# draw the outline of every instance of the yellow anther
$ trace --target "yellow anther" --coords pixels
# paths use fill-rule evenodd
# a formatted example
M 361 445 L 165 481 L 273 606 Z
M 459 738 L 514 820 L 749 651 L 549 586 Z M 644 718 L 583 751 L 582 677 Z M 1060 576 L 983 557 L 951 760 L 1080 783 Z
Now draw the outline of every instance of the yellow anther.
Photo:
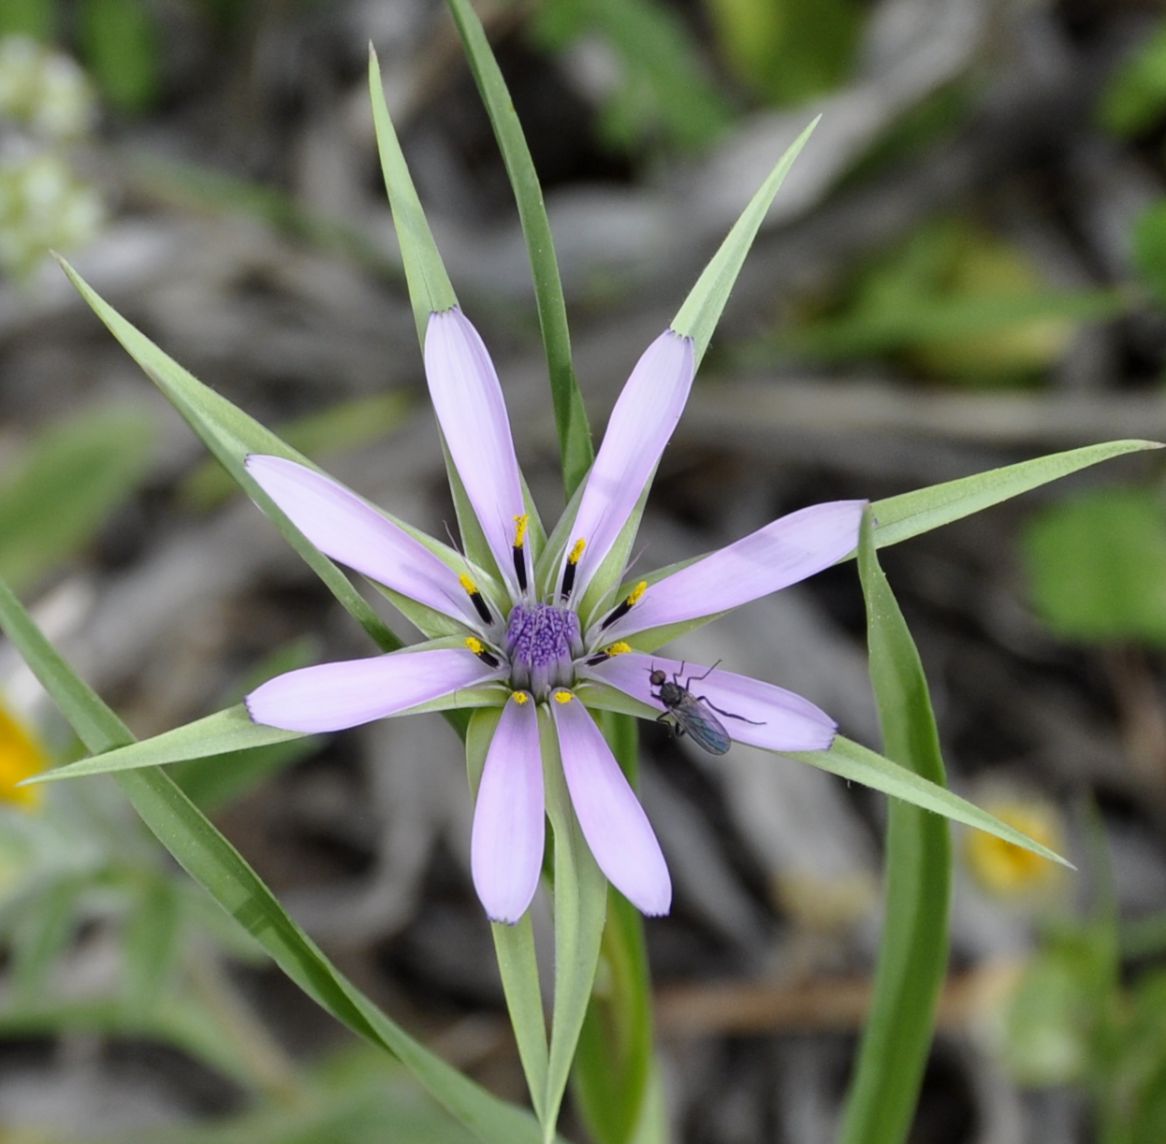
M 485 645 L 478 639 L 472 636 L 465 638 L 464 643 L 465 647 L 469 649 L 474 655 L 480 655 L 485 649 Z
M 648 588 L 648 581 L 639 581 L 634 587 L 625 602 L 628 607 L 634 606 L 642 597 Z
M 630 644 L 626 642 L 620 641 L 610 645 L 603 649 L 605 655 L 610 656 L 616 656 L 629 653 L 633 650 Z
M 516 691 L 512 693 L 512 698 L 515 703 L 519 705 L 524 705 L 530 701 L 530 694 L 524 691 Z
M 479 589 L 473 580 L 467 574 L 463 573 L 459 575 L 459 583 L 469 596 L 473 596 L 479 593 Z
M 520 550 L 523 547 L 525 540 L 529 522 L 529 514 L 516 515 L 513 519 L 516 527 L 515 537 L 513 547 Z
M 575 543 L 568 557 L 568 563 L 572 565 L 577 565 L 582 556 L 586 546 L 586 542 L 584 538 L 579 538 Z
M 565 704 L 570 702 L 574 697 L 570 691 L 560 689 L 555 691 L 553 695 L 554 700 L 560 704 Z

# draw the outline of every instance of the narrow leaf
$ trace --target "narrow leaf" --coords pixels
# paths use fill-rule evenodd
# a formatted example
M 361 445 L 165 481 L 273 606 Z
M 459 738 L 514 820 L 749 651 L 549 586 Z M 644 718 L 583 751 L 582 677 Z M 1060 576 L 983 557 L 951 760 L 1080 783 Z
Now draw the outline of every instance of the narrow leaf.
M 484 1091 L 403 1031 L 347 980 L 281 908 L 275 897 L 233 847 L 162 772 L 151 770 L 118 774 L 118 782 L 144 821 L 180 864 L 261 944 L 284 972 L 314 1000 L 356 1034 L 394 1054 L 447 1110 L 488 1144 L 531 1144 L 541 1138 L 533 1118 Z M 97 753 L 129 745 L 134 740 L 122 722 L 74 672 L 44 636 L 0 579 L 0 624 L 88 748 Z
M 703 272 L 672 322 L 672 330 L 693 339 L 696 364 L 702 360 L 750 248 L 780 187 L 818 122 L 816 117 L 786 151 L 748 204 Z
M 543 1103 L 546 1091 L 548 1056 L 546 1026 L 530 910 L 514 925 L 492 923 L 491 928 L 504 994 L 520 1057 L 535 1112 L 541 1123 L 545 1120 Z M 489 747 L 501 716 L 501 709 L 475 711 L 471 719 L 466 739 L 467 767 L 471 788 L 476 796 Z
M 946 820 L 897 800 L 889 801 L 886 841 L 886 907 L 871 1010 L 847 1100 L 840 1139 L 845 1144 L 896 1144 L 907 1139 L 933 1034 L 936 1006 L 947 967 L 951 872 L 951 840 Z M 878 707 L 885 755 L 940 786 L 945 782 L 944 768 L 924 671 L 909 630 L 875 554 L 871 514 L 868 509 L 862 524 L 858 560 L 867 612 L 870 673 Z
M 839 735 L 829 750 L 782 753 L 787 757 L 808 764 L 879 791 L 957 822 L 982 830 L 1066 867 L 1074 868 L 1066 859 L 966 800 L 893 761 Z
M 894 544 L 963 518 L 1045 484 L 1104 461 L 1133 452 L 1162 448 L 1160 443 L 1143 440 L 1120 440 L 1061 452 L 943 483 L 881 500 L 871 506 L 875 518 L 874 541 L 877 548 Z
M 161 350 L 99 296 L 66 261 L 60 260 L 63 270 L 89 306 L 168 399 L 233 477 L 262 507 L 277 528 L 349 612 L 383 650 L 396 650 L 401 644 L 342 573 L 296 530 L 246 472 L 243 461 L 251 452 L 273 454 L 306 464 L 310 463 L 254 419 L 202 383 Z
M 30 785 L 105 773 L 111 773 L 208 757 L 302 738 L 304 733 L 284 730 L 252 722 L 243 703 L 142 741 L 133 742 L 124 747 L 103 753 L 42 773 L 27 781 Z
M 556 733 L 549 713 L 542 709 L 539 714 L 548 815 L 554 835 L 555 982 L 552 1029 L 543 1124 L 549 1141 L 553 1132 L 591 995 L 596 973 L 606 915 L 607 883 L 584 840 L 574 814 L 562 770 Z
M 571 1080 L 577 1105 L 589 1132 L 599 1144 L 630 1144 L 645 1123 L 650 1080 L 654 1072 L 651 989 L 642 915 L 619 893 L 609 886 L 607 923 L 603 936 L 599 976 L 585 1017 Z M 606 714 L 600 722 L 614 753 L 634 787 L 638 761 L 638 724 L 626 715 Z
M 459 305 L 457 298 L 427 220 L 387 108 L 377 56 L 370 46 L 369 80 L 374 122 L 383 177 L 392 212 L 420 345 L 423 350 L 430 315 Z M 460 533 L 467 557 L 497 578 L 498 568 L 443 439 L 442 448 Z
M 595 456 L 586 412 L 573 369 L 565 304 L 552 234 L 537 174 L 514 106 L 482 25 L 468 0 L 449 0 L 449 5 L 504 160 L 515 198 L 531 266 L 538 314 L 546 356 L 566 493 L 568 499 L 582 480 Z
M 457 298 L 441 258 L 417 194 L 386 105 L 379 61 L 370 44 L 369 63 L 369 84 L 375 130 L 384 182 L 389 197 L 419 339 L 423 346 L 429 315 L 434 312 L 447 310 L 457 305 Z

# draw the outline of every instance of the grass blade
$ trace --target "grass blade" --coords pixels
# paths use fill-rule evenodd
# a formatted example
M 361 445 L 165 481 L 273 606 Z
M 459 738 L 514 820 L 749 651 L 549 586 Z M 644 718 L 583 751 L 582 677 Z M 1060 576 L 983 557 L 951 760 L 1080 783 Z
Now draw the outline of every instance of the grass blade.
M 1119 440 L 1056 453 L 880 500 L 871 506 L 875 518 L 874 543 L 879 548 L 898 543 L 975 513 L 1045 484 L 1104 461 L 1137 451 L 1162 448 L 1160 443 L 1142 440 Z
M 672 329 L 693 339 L 696 364 L 702 359 L 750 248 L 780 187 L 818 122 L 817 117 L 802 132 L 781 157 L 769 175 L 750 201 L 700 276 L 672 323 Z
M 572 1078 L 574 1095 L 590 1135 L 600 1144 L 629 1144 L 633 1139 L 645 1144 L 666 1137 L 652 1135 L 652 1118 L 648 1113 L 649 1088 L 654 1069 L 650 980 L 642 916 L 620 893 L 608 888 L 608 921 L 601 946 L 602 986 L 593 993 L 581 1033 Z M 606 713 L 602 722 L 609 744 L 634 787 L 638 760 L 638 728 L 634 718 Z
M 552 234 L 541 188 L 519 119 L 479 18 L 468 0 L 448 0 L 470 67 L 489 116 L 514 193 L 531 266 L 537 309 L 546 357 L 566 494 L 568 501 L 595 458 L 586 411 L 574 373 L 565 304 Z
M 101 753 L 38 775 L 28 781 L 29 785 L 107 773 L 113 773 L 210 757 L 304 738 L 304 733 L 284 730 L 252 722 L 243 703 L 229 708 L 144 740 L 132 742 L 123 747 Z
M 953 821 L 979 829 L 1065 867 L 1074 868 L 1066 859 L 961 797 L 904 766 L 841 736 L 837 736 L 832 746 L 827 751 L 783 752 L 784 756 L 822 769 L 848 780 L 856 782 Z
M 943 819 L 897 800 L 890 800 L 887 824 L 885 914 L 871 1010 L 846 1104 L 840 1138 L 843 1144 L 896 1144 L 907 1139 L 931 1042 L 937 1001 L 947 967 L 952 856 L 949 828 Z M 940 786 L 946 779 L 937 731 L 922 665 L 913 641 L 875 553 L 870 511 L 863 520 L 858 559 L 867 612 L 871 678 L 878 708 L 885 754 Z
M 386 105 L 378 58 L 370 44 L 369 63 L 369 83 L 375 131 L 384 182 L 388 193 L 419 339 L 423 347 L 429 314 L 455 307 L 458 302 L 419 199 Z
M 547 1081 L 548 1051 L 545 1020 L 532 924 L 529 910 L 516 925 L 492 923 L 491 929 L 506 1002 L 522 1065 L 535 1112 L 541 1123 L 545 1121 L 544 1101 Z M 466 756 L 470 785 L 476 797 L 489 748 L 502 713 L 500 709 L 476 711 L 471 719 L 466 740 Z
M 548 1141 L 552 1136 L 594 985 L 605 921 L 608 886 L 580 832 L 565 784 L 554 726 L 546 709 L 540 710 L 540 728 L 548 816 L 553 830 L 555 965 L 553 1017 L 543 1122 Z

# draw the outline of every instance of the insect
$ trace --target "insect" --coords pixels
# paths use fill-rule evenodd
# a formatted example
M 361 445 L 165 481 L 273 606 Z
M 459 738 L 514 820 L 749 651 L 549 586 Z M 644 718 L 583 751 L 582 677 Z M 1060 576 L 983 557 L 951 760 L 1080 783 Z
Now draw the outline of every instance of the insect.
M 718 661 L 702 675 L 690 677 L 681 682 L 685 664 L 669 678 L 663 670 L 653 667 L 649 669 L 649 683 L 655 689 L 650 695 L 664 706 L 665 710 L 656 720 L 668 724 L 678 737 L 688 734 L 696 744 L 713 755 L 724 755 L 730 747 L 730 737 L 717 715 L 739 720 L 755 725 L 763 724 L 740 715 L 720 709 L 704 696 L 693 695 L 690 684 L 705 679 L 717 667 Z

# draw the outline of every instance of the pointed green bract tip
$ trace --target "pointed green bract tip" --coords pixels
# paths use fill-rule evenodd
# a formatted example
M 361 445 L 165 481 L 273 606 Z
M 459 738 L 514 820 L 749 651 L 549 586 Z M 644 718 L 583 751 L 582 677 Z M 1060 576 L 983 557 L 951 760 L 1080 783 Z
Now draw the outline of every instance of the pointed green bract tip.
M 820 115 L 813 119 L 784 153 L 746 207 L 704 270 L 671 324 L 673 332 L 693 338 L 696 364 L 703 357 L 747 255 L 776 195 L 793 164 L 821 119 Z

